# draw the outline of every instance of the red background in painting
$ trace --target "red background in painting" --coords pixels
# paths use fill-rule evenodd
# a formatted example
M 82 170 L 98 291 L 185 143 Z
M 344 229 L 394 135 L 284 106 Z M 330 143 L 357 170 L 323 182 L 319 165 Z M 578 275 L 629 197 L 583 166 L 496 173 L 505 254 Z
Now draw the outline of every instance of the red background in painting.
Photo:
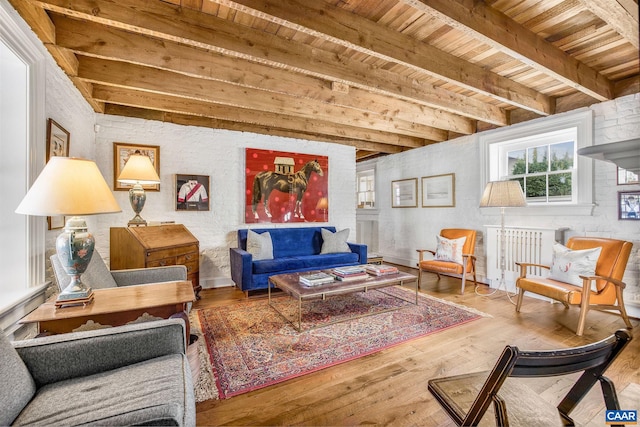
M 273 223 L 298 222 L 327 222 L 329 213 L 316 209 L 317 203 L 321 197 L 328 197 L 328 157 L 315 155 L 254 149 L 246 149 L 245 210 L 245 223 L 258 223 L 262 222 Z M 323 177 L 312 172 L 302 199 L 302 211 L 304 219 L 294 216 L 295 200 L 296 195 L 273 190 L 269 198 L 269 207 L 272 217 L 268 217 L 265 212 L 262 199 L 257 206 L 257 212 L 259 219 L 255 219 L 252 210 L 253 184 L 255 176 L 262 171 L 275 171 L 274 161 L 276 157 L 289 157 L 295 161 L 294 172 L 298 172 L 307 162 L 317 160 L 323 170 Z

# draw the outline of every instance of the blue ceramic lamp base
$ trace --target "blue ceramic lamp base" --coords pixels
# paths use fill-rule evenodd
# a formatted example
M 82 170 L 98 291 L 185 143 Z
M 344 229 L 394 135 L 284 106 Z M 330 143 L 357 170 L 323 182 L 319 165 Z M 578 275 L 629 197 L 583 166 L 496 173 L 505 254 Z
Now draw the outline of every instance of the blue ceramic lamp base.
M 64 230 L 58 237 L 56 241 L 56 248 L 58 257 L 65 271 L 71 278 L 71 283 L 58 295 L 57 300 L 62 301 L 89 299 L 92 293 L 92 289 L 81 281 L 81 274 L 85 272 L 88 266 L 94 251 L 95 245 L 95 239 L 87 230 L 86 222 L 83 218 L 73 216 L 66 222 Z

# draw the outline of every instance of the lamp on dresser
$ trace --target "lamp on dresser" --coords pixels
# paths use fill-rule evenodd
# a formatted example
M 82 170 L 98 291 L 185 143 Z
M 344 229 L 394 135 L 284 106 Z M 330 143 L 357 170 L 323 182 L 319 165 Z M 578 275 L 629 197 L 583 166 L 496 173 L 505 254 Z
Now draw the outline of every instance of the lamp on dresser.
M 146 194 L 142 185 L 160 184 L 160 179 L 149 157 L 141 154 L 132 154 L 129 158 L 117 179 L 120 183 L 133 184 L 133 186 L 129 191 L 129 199 L 131 206 L 136 215 L 129 221 L 128 225 L 133 226 L 146 225 L 147 223 L 140 215 L 146 201 Z
M 93 291 L 81 281 L 81 274 L 85 272 L 93 254 L 95 243 L 93 235 L 89 233 L 85 219 L 80 215 L 88 215 L 120 212 L 121 210 L 108 185 L 94 162 L 86 159 L 61 157 L 52 157 L 46 165 L 17 208 L 16 213 L 39 216 L 71 216 L 66 222 L 64 230 L 56 239 L 56 249 L 57 255 L 66 273 L 72 277 L 71 282 L 57 297 L 58 302 L 83 301 L 90 301 Z
M 525 197 L 520 184 L 518 181 L 493 181 L 486 184 L 480 203 L 480 207 L 499 207 L 501 211 L 500 248 L 500 266 L 501 276 L 500 281 L 495 291 L 490 294 L 482 294 L 489 295 L 498 291 L 503 285 L 508 298 L 513 303 L 506 286 L 505 275 L 506 264 L 505 253 L 505 225 L 504 221 L 505 215 L 505 208 L 510 207 L 526 207 L 526 202 Z

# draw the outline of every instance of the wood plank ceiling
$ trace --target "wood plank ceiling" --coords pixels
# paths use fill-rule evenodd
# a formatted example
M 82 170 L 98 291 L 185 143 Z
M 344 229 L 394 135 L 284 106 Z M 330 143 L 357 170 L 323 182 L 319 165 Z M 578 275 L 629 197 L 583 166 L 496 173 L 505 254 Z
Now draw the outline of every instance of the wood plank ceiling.
M 487 129 L 554 114 L 640 91 L 638 0 L 156 0 L 8 0 L 40 38 L 95 111 L 198 126 L 227 129 L 346 144 L 357 148 L 357 159 L 403 151 Z

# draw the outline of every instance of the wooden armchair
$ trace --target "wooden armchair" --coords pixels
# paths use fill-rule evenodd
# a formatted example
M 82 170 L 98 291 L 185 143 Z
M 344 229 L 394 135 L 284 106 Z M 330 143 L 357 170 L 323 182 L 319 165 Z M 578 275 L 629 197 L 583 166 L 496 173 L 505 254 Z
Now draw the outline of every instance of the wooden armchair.
M 601 341 L 584 346 L 566 349 L 539 351 L 520 351 L 516 346 L 506 346 L 498 361 L 490 372 L 473 373 L 429 380 L 428 389 L 451 418 L 459 426 L 477 426 L 493 402 L 496 426 L 508 426 L 511 419 L 514 425 L 531 426 L 575 425 L 569 416 L 571 412 L 596 383 L 600 382 L 606 406 L 608 410 L 621 410 L 613 382 L 603 375 L 607 369 L 632 338 L 626 330 L 621 329 L 611 336 Z M 546 401 L 515 378 L 549 377 L 575 373 L 584 371 L 557 407 L 557 411 Z
M 464 293 L 466 278 L 467 274 L 472 274 L 474 283 L 477 284 L 475 265 L 475 254 L 476 230 L 462 229 L 442 229 L 439 236 L 449 239 L 458 239 L 465 236 L 466 238 L 462 251 L 462 263 L 433 259 L 424 259 L 424 253 L 428 252 L 435 256 L 437 251 L 422 249 L 416 249 L 419 254 L 418 267 L 419 271 L 418 280 L 418 285 L 420 288 L 423 271 L 435 273 L 440 280 L 440 273 L 448 273 L 461 275 L 461 294 Z
M 623 290 L 626 285 L 622 280 L 633 243 L 614 239 L 583 237 L 571 237 L 567 243 L 568 249 L 579 250 L 601 247 L 601 252 L 596 264 L 594 276 L 579 276 L 583 281 L 582 287 L 576 285 L 538 276 L 528 276 L 528 268 L 532 267 L 551 268 L 544 265 L 525 263 L 517 263 L 520 267 L 520 276 L 515 283 L 519 290 L 516 307 L 516 312 L 520 312 L 525 291 L 532 292 L 561 302 L 567 309 L 571 305 L 580 306 L 580 312 L 576 335 L 582 336 L 587 314 L 590 309 L 611 310 L 618 310 L 627 327 L 631 330 L 632 326 L 626 312 L 623 299 Z M 592 282 L 595 282 L 596 291 L 592 290 Z

